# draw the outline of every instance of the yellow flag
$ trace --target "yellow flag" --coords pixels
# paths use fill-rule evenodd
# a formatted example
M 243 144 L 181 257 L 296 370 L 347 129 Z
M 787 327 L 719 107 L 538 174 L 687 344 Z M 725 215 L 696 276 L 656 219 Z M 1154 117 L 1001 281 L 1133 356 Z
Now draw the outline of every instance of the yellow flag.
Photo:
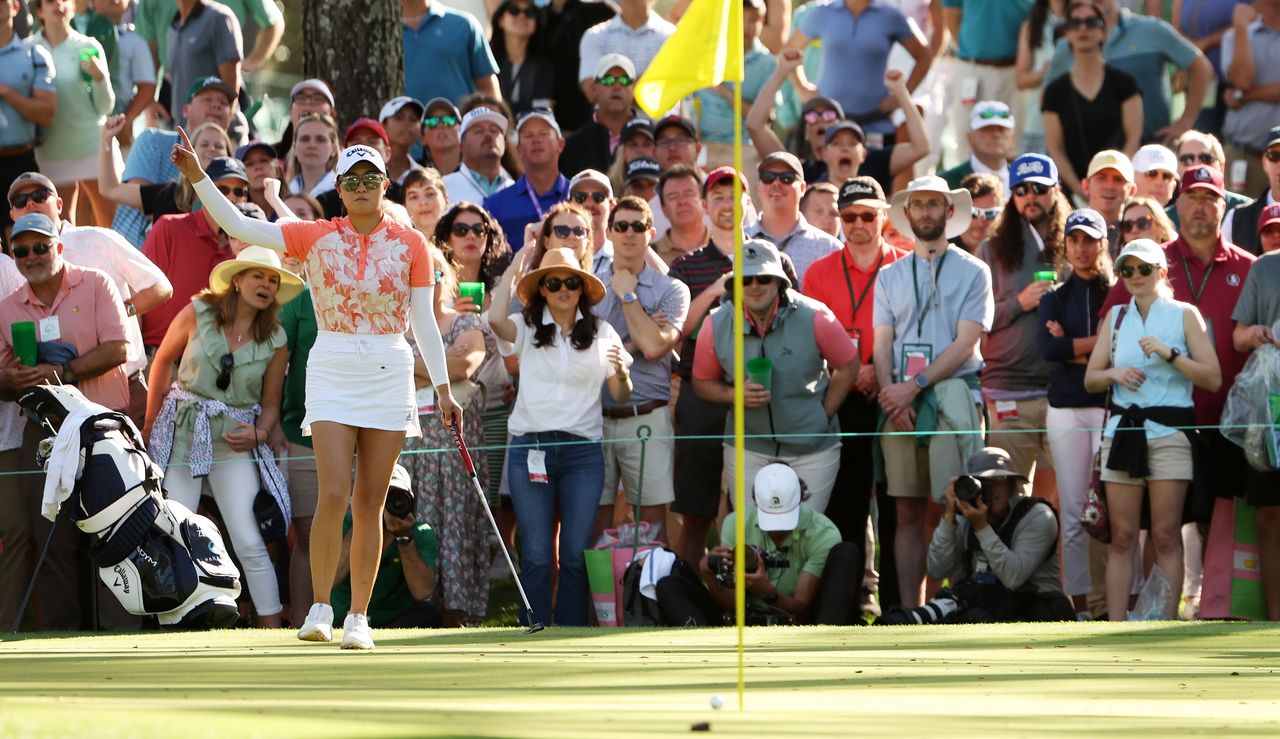
M 742 0 L 694 0 L 678 23 L 676 31 L 663 45 L 635 87 L 635 100 L 639 107 L 655 119 L 664 115 L 684 97 L 700 89 L 715 86 L 726 80 L 740 82 L 743 77 L 743 59 Z

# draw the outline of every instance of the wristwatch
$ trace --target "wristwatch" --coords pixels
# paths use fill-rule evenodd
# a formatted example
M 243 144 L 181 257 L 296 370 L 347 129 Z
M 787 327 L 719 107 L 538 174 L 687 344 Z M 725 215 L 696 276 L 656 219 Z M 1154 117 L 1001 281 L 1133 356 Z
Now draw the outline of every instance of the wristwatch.
M 76 374 L 68 362 L 61 365 L 61 379 L 64 384 L 74 384 L 77 380 Z
M 1182 354 L 1178 348 L 1174 347 L 1170 349 L 1170 353 L 1167 362 L 1172 365 Z
M 398 536 L 394 537 L 395 543 L 399 546 L 405 546 L 409 544 L 413 541 L 411 536 L 406 535 L 404 536 Z
M 776 587 L 775 587 L 770 595 L 763 597 L 762 599 L 766 604 L 771 605 L 775 604 L 780 598 L 780 593 Z
M 925 390 L 930 386 L 930 382 L 928 378 L 921 373 L 914 375 L 914 382 L 920 390 Z
M 638 298 L 637 294 L 634 291 L 623 294 L 621 297 L 623 304 L 630 304 L 636 301 Z

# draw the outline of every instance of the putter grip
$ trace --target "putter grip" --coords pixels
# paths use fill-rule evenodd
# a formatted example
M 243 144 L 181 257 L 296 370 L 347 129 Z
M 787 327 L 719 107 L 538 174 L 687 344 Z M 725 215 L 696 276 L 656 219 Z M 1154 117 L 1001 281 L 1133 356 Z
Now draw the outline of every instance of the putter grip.
M 469 452 L 464 442 L 457 424 L 454 424 L 450 429 L 457 447 L 461 455 L 468 474 L 475 476 L 475 469 L 473 461 Z

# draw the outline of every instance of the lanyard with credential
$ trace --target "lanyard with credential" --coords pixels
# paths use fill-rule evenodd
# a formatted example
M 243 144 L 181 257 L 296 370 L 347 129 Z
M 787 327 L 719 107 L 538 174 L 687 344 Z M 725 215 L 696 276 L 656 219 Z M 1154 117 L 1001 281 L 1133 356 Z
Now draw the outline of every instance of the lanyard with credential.
M 873 270 L 859 297 L 855 301 L 849 271 L 853 267 L 846 262 L 843 273 L 852 308 L 849 329 L 853 329 L 859 309 L 869 294 L 884 261 L 885 255 L 882 250 Z M 847 258 L 847 252 L 844 257 Z
M 1188 287 L 1191 291 L 1192 303 L 1198 306 L 1199 300 L 1205 289 L 1216 264 L 1215 262 L 1211 262 L 1202 280 L 1198 290 L 1193 287 L 1194 283 L 1188 261 L 1186 257 L 1182 255 L 1182 260 L 1187 278 L 1188 282 Z
M 541 205 L 537 196 L 529 180 L 526 177 L 526 191 L 540 222 L 545 216 L 545 212 Z
M 928 313 L 931 308 L 937 293 L 937 280 L 943 268 L 947 254 L 945 251 L 942 256 L 938 258 L 937 266 L 932 275 L 932 290 L 928 301 L 922 307 L 920 295 L 917 272 L 917 263 L 918 259 L 917 255 L 912 255 L 913 288 L 918 313 L 917 324 L 917 339 L 922 341 L 922 328 Z

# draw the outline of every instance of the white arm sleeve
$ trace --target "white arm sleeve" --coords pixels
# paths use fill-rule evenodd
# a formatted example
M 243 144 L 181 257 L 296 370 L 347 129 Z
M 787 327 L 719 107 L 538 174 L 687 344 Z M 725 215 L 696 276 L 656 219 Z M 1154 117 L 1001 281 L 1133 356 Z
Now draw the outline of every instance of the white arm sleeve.
M 434 286 L 411 288 L 410 303 L 410 321 L 414 336 L 434 387 L 450 384 L 443 343 L 434 312 Z
M 203 206 L 218 224 L 229 236 L 248 243 L 273 249 L 283 253 L 286 249 L 283 233 L 278 223 L 273 223 L 245 216 L 220 192 L 209 177 L 205 177 L 192 185 Z

